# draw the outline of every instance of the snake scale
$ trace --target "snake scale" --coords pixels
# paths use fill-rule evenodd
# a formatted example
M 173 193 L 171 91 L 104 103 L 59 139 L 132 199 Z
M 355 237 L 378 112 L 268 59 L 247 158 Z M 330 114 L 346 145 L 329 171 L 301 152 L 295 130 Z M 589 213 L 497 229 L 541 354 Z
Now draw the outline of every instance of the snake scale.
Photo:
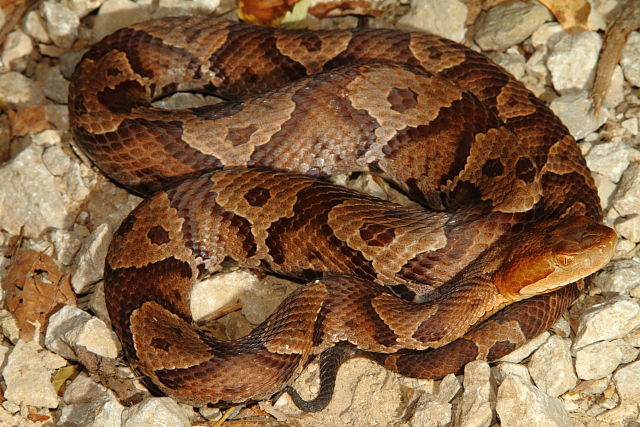
M 105 262 L 105 293 L 110 318 L 130 364 L 156 390 L 193 405 L 228 404 L 265 399 L 284 389 L 313 357 L 320 355 L 321 394 L 308 403 L 287 388 L 302 409 L 319 410 L 329 402 L 337 368 L 346 357 L 365 356 L 402 375 L 438 379 L 475 359 L 496 360 L 551 326 L 578 294 L 582 279 L 603 266 L 612 255 L 616 234 L 604 225 L 595 186 L 575 141 L 548 108 L 505 71 L 481 54 L 438 36 L 392 30 L 287 31 L 206 18 L 178 17 L 151 21 L 126 27 L 103 39 L 86 53 L 72 76 L 69 99 L 72 130 L 78 145 L 105 174 L 124 186 L 149 197 L 126 218 L 114 236 Z M 245 337 L 224 343 L 195 328 L 189 313 L 189 292 L 194 282 L 230 263 L 310 282 L 291 294 L 266 321 Z M 328 183 L 328 175 L 365 171 L 386 180 L 422 206 L 404 206 Z M 180 91 L 212 93 L 228 101 L 205 107 L 171 110 L 153 107 L 150 102 Z

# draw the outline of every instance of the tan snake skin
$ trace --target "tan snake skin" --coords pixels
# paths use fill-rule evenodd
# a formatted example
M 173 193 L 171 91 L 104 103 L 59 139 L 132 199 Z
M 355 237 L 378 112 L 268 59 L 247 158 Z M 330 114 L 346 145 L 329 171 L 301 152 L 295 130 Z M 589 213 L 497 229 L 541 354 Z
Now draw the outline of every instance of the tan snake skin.
M 108 176 L 141 194 L 152 194 L 122 223 L 109 249 L 105 272 L 105 293 L 110 317 L 131 366 L 145 376 L 151 387 L 192 405 L 237 403 L 268 398 L 291 381 L 314 355 L 321 355 L 322 391 L 315 403 L 296 402 L 307 410 L 320 410 L 330 399 L 336 369 L 344 358 L 358 353 L 404 375 L 438 379 L 475 359 L 496 360 L 549 327 L 578 295 L 577 281 L 601 268 L 612 255 L 616 234 L 604 225 L 593 181 L 573 137 L 546 106 L 509 75 L 480 54 L 441 37 L 392 30 L 284 31 L 204 18 L 167 18 L 127 27 L 102 40 L 86 54 L 73 75 L 69 100 L 72 127 L 77 143 Z M 235 264 L 311 282 L 289 296 L 265 322 L 243 339 L 221 343 L 195 328 L 189 314 L 189 292 L 194 282 L 224 265 Z M 370 172 L 384 178 L 425 208 L 404 207 L 325 182 L 322 177 L 344 172 Z M 152 101 L 178 91 L 211 92 L 230 101 L 208 107 L 171 111 L 151 107 Z

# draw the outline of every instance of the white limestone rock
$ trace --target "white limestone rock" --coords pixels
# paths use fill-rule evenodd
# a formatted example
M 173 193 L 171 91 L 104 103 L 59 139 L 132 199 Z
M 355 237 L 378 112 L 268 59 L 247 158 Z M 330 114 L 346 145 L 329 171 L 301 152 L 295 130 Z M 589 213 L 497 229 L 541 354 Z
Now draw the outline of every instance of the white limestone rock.
M 67 266 L 71 265 L 76 254 L 81 246 L 81 241 L 71 232 L 59 229 L 54 229 L 49 232 L 48 239 L 53 245 L 55 250 L 55 259 L 62 264 Z
M 622 351 L 615 343 L 608 341 L 603 341 L 591 344 L 582 348 L 576 352 L 576 372 L 579 378 L 586 380 L 593 380 L 603 378 L 612 373 L 618 367 L 622 360 Z
M 45 97 L 42 91 L 32 80 L 20 73 L 16 72 L 8 72 L 0 74 L 0 100 L 10 108 L 15 108 L 44 104 Z
M 620 180 L 630 163 L 635 157 L 635 153 L 621 139 L 616 140 L 595 145 L 585 156 L 589 169 L 606 177 L 612 182 L 616 183 Z
M 527 64 L 524 55 L 519 51 L 517 47 L 512 47 L 503 52 L 497 52 L 491 56 L 492 60 L 512 74 L 517 80 L 521 81 L 525 75 Z
M 556 322 L 549 330 L 559 336 L 564 338 L 568 338 L 571 334 L 571 325 L 564 317 L 560 317 Z
M 451 421 L 451 417 L 452 405 L 449 403 L 436 400 L 426 400 L 417 406 L 409 423 L 410 427 L 435 426 L 447 426 Z
M 602 38 L 599 33 L 592 31 L 586 31 L 573 34 L 564 34 L 552 47 L 547 61 L 547 65 L 551 75 L 553 86 L 558 92 L 563 93 L 571 89 L 578 90 L 587 90 L 595 75 L 595 71 L 599 54 L 602 44 Z
M 36 82 L 41 88 L 46 97 L 59 104 L 67 104 L 69 81 L 64 78 L 58 65 L 51 66 L 45 63 L 41 63 L 36 66 L 36 72 L 34 78 Z
M 72 276 L 71 281 L 73 288 L 76 293 L 84 293 L 87 287 L 95 283 L 102 278 L 104 270 L 106 253 L 113 234 L 111 227 L 107 224 L 101 224 L 96 228 L 86 240 L 76 259 L 77 268 Z
M 607 118 L 606 111 L 602 108 L 594 114 L 592 107 L 593 102 L 588 91 L 583 90 L 569 93 L 556 98 L 551 102 L 550 107 L 553 111 L 567 127 L 576 140 L 580 140 L 589 134 L 600 128 Z
M 633 402 L 630 403 L 622 402 L 615 408 L 600 414 L 596 417 L 596 419 L 599 425 L 610 426 L 634 426 L 640 415 L 640 411 L 637 403 Z
M 627 365 L 620 369 L 614 374 L 613 379 L 614 383 L 622 401 L 635 401 L 637 403 L 640 399 L 640 381 L 637 380 L 640 378 L 640 361 L 635 362 Z
M 84 50 L 80 51 L 70 51 L 62 53 L 59 58 L 59 65 L 62 73 L 65 78 L 70 79 L 77 65 L 80 61 L 85 52 Z
M 0 345 L 0 366 L 4 366 L 6 362 L 8 356 L 12 348 L 7 345 Z
M 611 181 L 608 177 L 592 171 L 592 176 L 595 182 L 600 200 L 600 204 L 603 211 L 607 210 L 611 203 L 611 198 L 616 190 L 616 184 Z
M 604 394 L 610 388 L 612 374 L 596 380 L 589 380 L 581 381 L 577 387 L 561 396 L 565 400 L 578 400 L 583 399 L 586 397 L 591 397 Z
M 36 41 L 47 44 L 52 42 L 49 36 L 46 28 L 46 24 L 42 16 L 38 10 L 31 10 L 25 14 L 24 23 L 24 31 L 31 37 Z
M 152 15 L 148 7 L 140 7 L 142 4 L 129 0 L 106 0 L 102 4 L 96 17 L 93 29 L 94 40 L 99 40 L 118 29 L 132 24 L 150 19 Z
M 118 29 L 132 24 L 153 18 L 168 16 L 205 15 L 212 13 L 218 6 L 220 2 L 219 0 L 204 0 L 198 1 L 176 0 L 160 0 L 156 3 L 151 0 L 141 0 L 136 2 L 129 0 L 106 0 L 101 6 L 97 15 L 93 29 L 94 40 L 98 40 Z
M 423 395 L 414 412 L 409 423 L 410 426 L 439 425 L 446 425 L 450 423 L 452 418 L 452 409 L 453 405 L 450 403 L 460 389 L 460 382 L 454 374 L 449 374 L 439 382 L 436 395 L 428 394 Z
M 25 236 L 38 236 L 44 231 L 51 228 L 65 229 L 69 227 L 75 213 L 92 186 L 94 173 L 85 166 L 75 163 L 69 163 L 70 167 L 62 177 L 53 176 L 44 161 L 44 152 L 49 148 L 60 143 L 60 131 L 48 130 L 34 136 L 32 143 L 11 160 L 0 167 L 0 182 L 7 183 L 2 188 L 0 194 L 0 222 L 5 230 L 15 235 L 20 234 L 22 226 Z
M 457 394 L 461 387 L 460 381 L 454 374 L 449 374 L 442 379 L 439 384 L 437 393 L 436 398 L 443 402 L 450 402 Z
M 54 125 L 56 129 L 61 130 L 69 130 L 69 114 L 68 109 L 66 105 L 61 105 L 49 104 L 44 106 L 46 118 L 50 123 Z
M 568 413 L 560 400 L 549 396 L 535 387 L 525 382 L 518 376 L 511 375 L 506 377 L 498 389 L 496 408 L 501 425 L 516 427 L 527 427 L 531 426 L 542 427 L 571 427 L 572 423 Z
M 640 349 L 636 348 L 629 342 L 623 339 L 618 339 L 613 341 L 612 342 L 620 349 L 622 357 L 621 360 L 621 364 L 626 364 L 635 361 L 640 353 Z
M 619 237 L 618 241 L 615 249 L 614 258 L 625 257 L 632 253 L 636 245 L 632 242 L 623 238 Z M 633 297 L 633 288 L 630 293 Z
M 26 62 L 20 60 L 23 60 L 33 52 L 33 44 L 30 37 L 22 31 L 18 29 L 13 31 L 7 35 L 5 40 L 1 58 L 5 66 L 17 71 L 22 71 L 26 66 Z
M 461 402 L 458 408 L 459 414 L 457 420 L 456 426 L 463 427 L 487 427 L 491 425 L 495 417 L 493 410 L 495 405 L 496 395 L 496 387 L 491 375 L 491 370 L 487 362 L 481 361 L 472 361 L 465 366 L 464 372 L 463 389 L 464 389 Z
M 555 22 L 548 22 L 539 27 L 531 36 L 531 42 L 534 48 L 545 48 L 556 43 L 564 33 L 562 27 L 559 23 Z
M 100 7 L 105 0 L 62 0 L 62 4 L 64 5 L 76 15 L 81 19 Z
M 73 44 L 77 37 L 80 24 L 78 16 L 67 7 L 61 3 L 49 0 L 42 3 L 41 8 L 42 14 L 46 22 L 48 33 L 53 42 L 58 46 L 62 48 L 70 48 Z
M 146 426 L 153 427 L 176 426 L 191 427 L 191 421 L 181 406 L 172 399 L 167 397 L 156 397 L 146 399 L 130 408 L 126 408 L 122 413 L 122 427 L 129 427 Z
M 465 4 L 458 0 L 419 0 L 412 2 L 411 11 L 399 19 L 397 27 L 405 29 L 423 31 L 442 36 L 458 42 L 463 42 L 466 29 L 464 24 L 467 14 L 467 8 Z
M 637 136 L 640 132 L 640 121 L 635 117 L 628 119 L 621 122 L 621 126 L 630 134 L 633 136 Z
M 169 16 L 188 16 L 208 15 L 214 12 L 220 4 L 220 0 L 159 0 L 157 9 L 153 12 L 153 18 L 159 18 Z
M 519 348 L 499 359 L 500 362 L 504 362 L 519 363 L 528 357 L 537 349 L 546 342 L 550 335 L 549 333 L 545 331 L 536 337 L 528 341 L 523 345 Z
M 483 19 L 479 23 L 479 28 L 475 36 L 476 43 L 484 50 L 502 50 L 519 43 L 527 38 L 545 22 L 551 19 L 551 13 L 539 3 L 516 1 L 493 7 L 489 10 Z
M 640 213 L 640 163 L 634 163 L 624 170 L 620 183 L 613 197 L 612 205 L 621 216 L 633 216 Z M 625 145 L 620 145 L 623 143 L 617 143 L 618 147 L 623 151 L 627 153 L 629 160 L 634 159 L 635 153 Z
M 640 213 L 633 216 L 625 218 L 620 218 L 616 220 L 614 225 L 615 229 L 621 236 L 630 241 L 636 243 L 640 242 Z
M 269 277 L 264 280 L 260 280 L 253 274 L 246 270 L 240 270 L 231 272 L 218 274 L 195 285 L 191 293 L 190 306 L 192 316 L 196 321 L 201 319 L 221 308 L 240 300 L 242 313 L 249 322 L 256 325 L 265 320 L 276 308 L 287 295 L 299 286 L 291 282 L 273 277 Z
M 640 285 L 640 262 L 632 259 L 623 259 L 608 263 L 604 270 L 600 271 L 592 282 L 603 292 L 608 292 L 620 294 L 628 294 L 631 290 Z
M 96 317 L 102 320 L 107 324 L 110 324 L 110 320 L 106 304 L 104 292 L 104 281 L 99 281 L 95 286 L 89 300 L 88 308 L 91 312 L 95 313 Z
M 528 365 L 529 371 L 536 385 L 547 394 L 552 397 L 556 397 L 571 389 L 576 385 L 577 381 L 570 352 L 570 340 L 553 335 L 532 355 Z
M 621 295 L 605 302 L 594 306 L 583 313 L 579 321 L 579 325 L 574 342 L 574 349 L 576 350 L 595 342 L 614 339 L 623 337 L 627 334 L 640 326 L 640 305 L 634 300 L 627 296 Z
M 220 408 L 213 408 L 204 406 L 204 407 L 197 408 L 199 413 L 205 420 L 210 421 L 218 421 L 222 416 L 222 412 Z
M 20 340 L 12 350 L 2 371 L 6 386 L 4 393 L 5 398 L 15 403 L 39 407 L 56 408 L 59 404 L 57 394 L 51 382 L 51 375 L 46 365 L 52 365 L 51 361 L 46 350 L 42 350 L 36 342 L 25 342 Z M 63 359 L 59 358 L 58 363 L 53 365 L 58 367 L 66 365 Z
M 60 145 L 52 145 L 45 148 L 42 154 L 43 163 L 51 175 L 58 177 L 63 176 L 68 169 L 72 166 L 72 160 L 63 150 Z
M 388 424 L 389 420 L 396 419 L 404 404 L 404 399 L 400 385 L 403 378 L 366 359 L 357 358 L 346 361 L 341 367 L 337 376 L 335 391 L 332 401 L 324 410 L 318 413 L 303 413 L 294 406 L 288 394 L 282 395 L 276 402 L 273 409 L 285 416 L 294 415 L 296 420 L 302 425 L 333 426 L 344 425 L 355 426 Z M 293 383 L 293 387 L 306 399 L 315 397 L 318 391 L 318 363 L 313 361 Z M 438 399 L 439 405 L 431 405 L 426 411 L 441 419 L 447 416 L 447 405 Z M 442 396 L 449 395 L 455 387 L 452 381 L 447 380 L 441 394 Z M 425 397 L 425 401 L 434 401 L 437 397 L 430 395 Z M 434 421 L 425 425 L 435 425 Z
M 103 357 L 116 358 L 120 350 L 120 344 L 114 332 L 101 320 L 92 316 L 76 307 L 67 305 L 62 308 L 50 317 L 45 337 L 45 344 L 48 349 L 70 360 L 77 360 L 74 349 L 80 346 L 84 347 L 89 351 Z
M 619 105 L 624 99 L 624 78 L 622 69 L 619 65 L 615 67 L 610 82 L 609 87 L 604 97 L 604 105 L 609 108 L 612 109 Z
M 626 80 L 635 87 L 640 87 L 640 32 L 634 31 L 629 36 L 623 49 L 620 63 Z
M 15 318 L 8 310 L 2 309 L 0 312 L 0 327 L 2 330 L 2 334 L 12 343 L 17 343 L 19 339 L 19 335 L 20 331 Z
M 125 407 L 118 402 L 113 393 L 87 376 L 85 373 L 80 373 L 66 388 L 64 394 L 63 399 L 66 404 L 62 407 L 58 424 L 60 425 L 98 427 L 120 427 L 122 424 L 122 413 Z
M 47 424 L 40 422 L 35 422 L 31 421 L 27 418 L 28 414 L 27 415 L 28 407 L 23 407 L 22 411 L 19 405 L 14 405 L 7 401 L 0 406 L 0 425 L 4 426 L 19 427 L 37 427 Z M 37 413 L 41 412 L 43 410 L 38 410 Z M 14 410 L 16 406 L 18 410 Z

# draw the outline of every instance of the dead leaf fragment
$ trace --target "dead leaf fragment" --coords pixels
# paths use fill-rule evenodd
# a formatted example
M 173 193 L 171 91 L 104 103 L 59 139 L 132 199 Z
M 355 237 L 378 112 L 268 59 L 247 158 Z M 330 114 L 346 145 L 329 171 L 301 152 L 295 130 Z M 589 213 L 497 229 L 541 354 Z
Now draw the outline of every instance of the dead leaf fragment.
M 12 259 L 2 286 L 6 296 L 6 307 L 16 318 L 20 331 L 20 338 L 26 341 L 34 340 L 36 322 L 44 329 L 49 317 L 64 304 L 75 304 L 75 295 L 72 290 L 70 282 L 70 276 L 63 274 L 53 259 L 45 254 L 31 250 L 21 250 L 16 252 Z
M 588 20 L 591 9 L 590 3 L 586 0 L 539 0 L 550 11 L 566 32 L 576 32 L 588 30 Z
M 44 106 L 39 105 L 37 106 L 31 106 L 20 108 L 17 110 L 8 110 L 8 114 L 11 137 L 19 137 L 27 135 L 29 133 L 36 133 L 44 130 L 53 128 L 52 124 L 47 120 Z
M 238 14 L 239 19 L 245 22 L 252 23 L 257 25 L 276 26 L 284 19 L 285 14 L 293 9 L 293 6 L 300 0 L 240 0 Z
M 34 422 L 40 422 L 42 423 L 50 420 L 52 416 L 48 415 L 34 413 L 30 413 L 26 416 L 28 420 Z
M 80 365 L 71 365 L 60 368 L 55 374 L 51 382 L 56 392 L 59 396 L 66 381 L 75 378 L 80 371 Z

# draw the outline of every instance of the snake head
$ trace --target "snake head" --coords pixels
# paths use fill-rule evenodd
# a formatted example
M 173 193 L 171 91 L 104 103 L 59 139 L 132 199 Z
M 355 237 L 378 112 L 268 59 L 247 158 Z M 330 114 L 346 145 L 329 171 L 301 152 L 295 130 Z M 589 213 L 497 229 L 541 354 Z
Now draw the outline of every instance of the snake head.
M 581 279 L 595 272 L 604 266 L 613 255 L 617 238 L 613 230 L 584 216 L 575 216 L 541 222 L 530 230 L 509 239 L 510 251 L 494 275 L 495 284 L 504 296 L 517 300 L 552 291 Z

